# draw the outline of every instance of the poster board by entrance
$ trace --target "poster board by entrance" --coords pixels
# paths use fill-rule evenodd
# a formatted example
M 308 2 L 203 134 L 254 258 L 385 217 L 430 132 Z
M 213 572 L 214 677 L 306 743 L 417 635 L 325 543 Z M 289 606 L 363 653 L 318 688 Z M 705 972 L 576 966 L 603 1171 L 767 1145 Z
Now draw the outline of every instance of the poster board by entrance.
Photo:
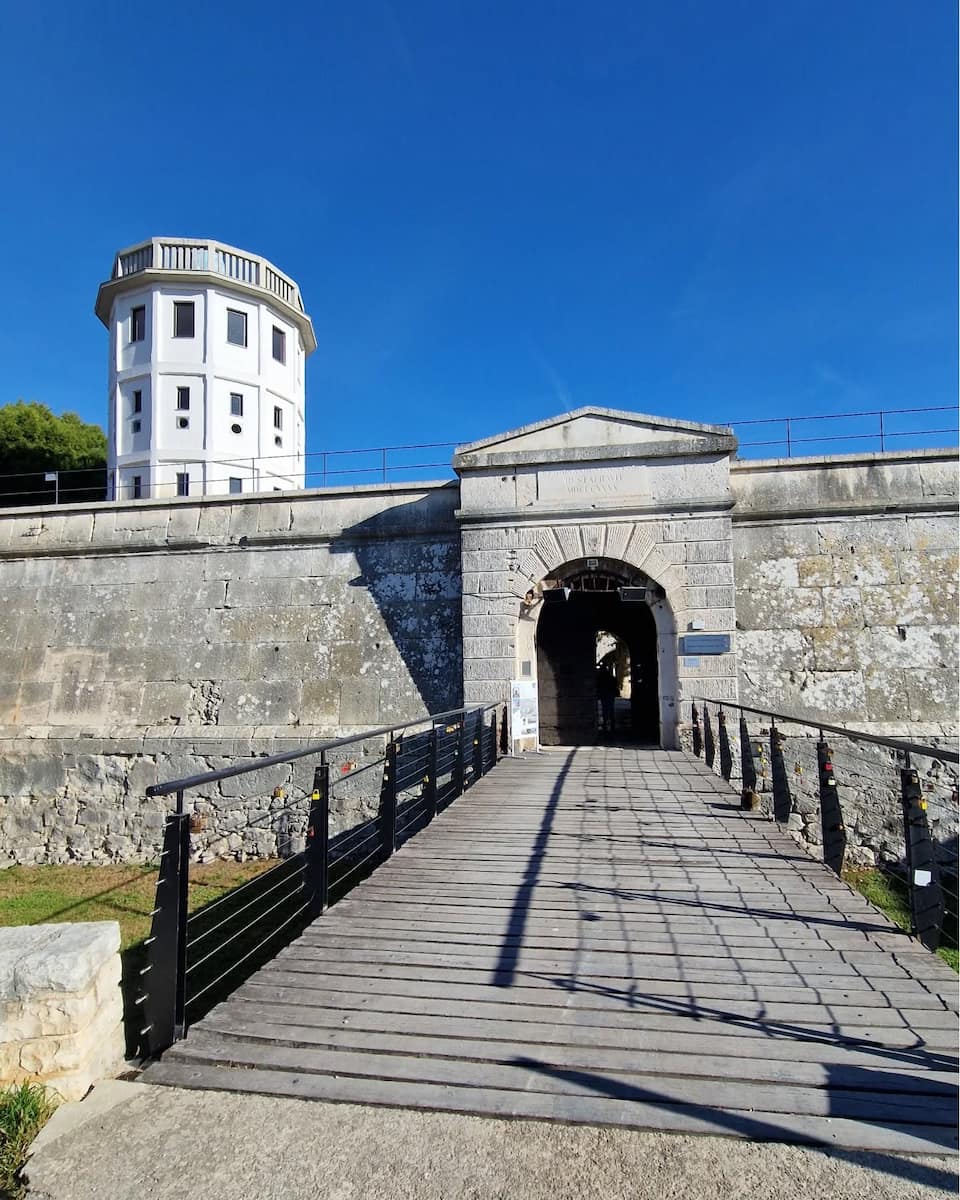
M 514 753 L 527 749 L 537 750 L 539 735 L 539 716 L 537 686 L 536 680 L 528 679 L 511 680 L 511 702 L 510 715 L 511 745 Z M 527 744 L 521 745 L 521 740 Z

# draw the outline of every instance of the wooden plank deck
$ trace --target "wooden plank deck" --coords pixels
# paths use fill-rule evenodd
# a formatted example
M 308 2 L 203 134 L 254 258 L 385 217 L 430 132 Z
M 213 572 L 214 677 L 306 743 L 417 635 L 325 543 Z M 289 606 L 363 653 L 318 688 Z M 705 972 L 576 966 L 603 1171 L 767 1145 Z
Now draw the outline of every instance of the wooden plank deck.
M 677 752 L 582 747 L 504 762 L 210 1014 L 143 1076 L 156 1083 L 504 1116 L 514 1116 L 911 1153 L 951 1153 L 957 1146 L 957 978 L 940 960 L 914 945 L 861 897 L 812 859 L 771 821 L 739 811 L 737 795 L 702 764 Z

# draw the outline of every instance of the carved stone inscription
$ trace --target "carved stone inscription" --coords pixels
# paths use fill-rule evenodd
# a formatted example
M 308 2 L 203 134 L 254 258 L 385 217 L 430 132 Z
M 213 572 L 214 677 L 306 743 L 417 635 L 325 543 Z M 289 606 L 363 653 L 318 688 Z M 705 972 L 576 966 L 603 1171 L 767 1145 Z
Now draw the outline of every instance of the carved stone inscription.
M 576 467 L 540 468 L 537 474 L 539 500 L 553 502 L 575 499 L 614 498 L 649 499 L 652 495 L 648 468 L 641 464 L 626 464 L 622 465 Z

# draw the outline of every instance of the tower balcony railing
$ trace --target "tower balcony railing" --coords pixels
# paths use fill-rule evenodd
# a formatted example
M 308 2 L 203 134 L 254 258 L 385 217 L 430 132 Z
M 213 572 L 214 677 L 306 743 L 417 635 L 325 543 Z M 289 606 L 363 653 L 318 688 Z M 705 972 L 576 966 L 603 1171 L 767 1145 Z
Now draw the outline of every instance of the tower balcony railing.
M 119 279 L 150 270 L 213 273 L 268 292 L 299 312 L 305 312 L 297 284 L 264 258 L 215 241 L 155 238 L 117 253 L 111 278 Z

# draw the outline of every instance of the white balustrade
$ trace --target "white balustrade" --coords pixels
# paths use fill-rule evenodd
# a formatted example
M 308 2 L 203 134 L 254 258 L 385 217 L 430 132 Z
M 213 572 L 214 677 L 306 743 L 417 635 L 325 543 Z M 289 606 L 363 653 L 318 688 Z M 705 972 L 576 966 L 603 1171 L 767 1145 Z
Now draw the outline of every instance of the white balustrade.
M 165 240 L 154 239 L 116 255 L 113 278 L 121 278 L 149 270 L 212 272 L 251 286 L 262 288 L 289 306 L 303 312 L 303 305 L 297 285 L 263 258 L 245 253 L 229 246 L 190 239 Z

